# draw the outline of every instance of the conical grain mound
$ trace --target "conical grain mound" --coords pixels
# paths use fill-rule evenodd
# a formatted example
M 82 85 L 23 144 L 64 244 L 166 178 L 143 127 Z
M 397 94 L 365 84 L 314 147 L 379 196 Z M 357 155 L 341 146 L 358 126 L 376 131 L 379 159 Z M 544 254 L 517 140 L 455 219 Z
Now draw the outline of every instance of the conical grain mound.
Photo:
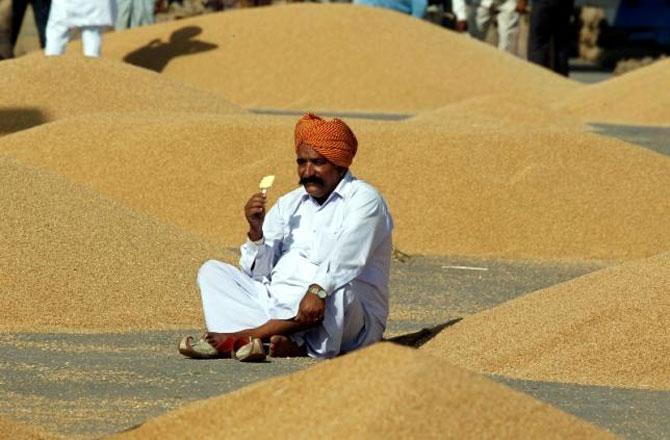
M 560 110 L 592 122 L 606 122 L 628 124 L 670 125 L 670 63 L 670 58 L 612 79 L 576 90 L 557 106 Z
M 421 349 L 426 352 L 463 367 L 476 371 L 527 379 L 622 387 L 670 389 L 670 307 L 667 300 L 670 289 L 670 252 L 658 256 L 599 271 L 513 300 L 487 311 L 466 318 L 456 325 L 445 330 Z
M 217 97 L 182 83 L 162 77 L 152 72 L 109 60 L 78 57 L 45 57 L 39 55 L 25 57 L 0 63 L 0 88 L 3 92 L 0 108 L 0 135 L 32 127 L 56 119 L 97 112 L 194 112 L 227 113 L 243 111 L 221 97 Z
M 24 424 L 12 421 L 4 417 L 0 417 L 0 437 L 3 438 L 15 440 L 59 440 L 63 437 L 41 431 L 31 426 Z
M 218 248 L 204 244 L 175 228 L 162 224 L 70 183 L 58 176 L 32 169 L 11 159 L 0 157 L 0 204 L 3 208 L 0 220 L 0 308 L 4 311 L 0 329 L 13 331 L 104 330 L 154 329 L 197 326 L 201 323 L 200 301 L 194 283 L 198 267 L 207 258 L 216 257 L 230 261 L 230 257 Z
M 137 429 L 116 436 L 121 439 L 161 439 L 226 437 L 263 438 L 270 436 L 280 438 L 501 438 L 613 438 L 609 435 L 576 418 L 490 380 L 449 365 L 411 349 L 387 344 L 378 344 L 372 347 L 291 375 L 262 382 L 221 397 L 195 403 L 150 421 Z M 322 417 L 307 417 L 306 414 L 322 414 Z
M 560 98 L 580 85 L 467 37 L 399 13 L 382 9 L 340 4 L 298 4 L 283 6 L 237 10 L 110 34 L 105 42 L 105 55 L 159 71 L 166 75 L 221 94 L 242 107 L 323 110 L 348 110 L 390 112 L 411 112 L 436 108 L 471 97 L 505 91 L 520 96 L 542 96 L 547 100 Z
M 670 159 L 614 139 L 577 131 L 536 131 L 502 132 L 492 138 L 489 133 L 455 133 L 436 127 L 351 120 L 351 125 L 361 144 L 352 167 L 353 173 L 377 186 L 388 199 L 396 224 L 394 240 L 399 248 L 410 253 L 495 256 L 504 257 L 621 260 L 651 256 L 670 249 L 670 231 L 665 220 L 670 209 Z M 276 174 L 278 179 L 270 194 L 271 202 L 297 185 L 292 131 L 296 119 L 253 116 L 108 114 L 87 116 L 49 124 L 2 138 L 0 152 L 57 172 L 133 208 L 185 229 L 206 240 L 226 246 L 239 246 L 247 229 L 242 210 L 263 175 Z

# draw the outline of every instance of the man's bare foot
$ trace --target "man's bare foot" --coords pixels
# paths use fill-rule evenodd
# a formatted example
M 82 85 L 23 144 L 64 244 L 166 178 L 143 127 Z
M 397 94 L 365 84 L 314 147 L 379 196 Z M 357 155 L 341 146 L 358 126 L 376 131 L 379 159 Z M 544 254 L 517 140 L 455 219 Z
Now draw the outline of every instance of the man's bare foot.
M 288 337 L 280 335 L 275 335 L 270 338 L 270 346 L 269 353 L 271 357 L 303 357 L 307 356 L 307 352 L 305 346 L 299 346 Z

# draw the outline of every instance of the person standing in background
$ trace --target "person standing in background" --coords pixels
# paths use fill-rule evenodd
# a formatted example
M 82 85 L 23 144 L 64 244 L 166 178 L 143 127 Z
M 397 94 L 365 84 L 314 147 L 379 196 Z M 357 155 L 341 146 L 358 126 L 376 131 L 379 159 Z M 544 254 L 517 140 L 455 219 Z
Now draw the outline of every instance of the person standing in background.
M 50 9 L 50 0 L 11 0 L 12 7 L 11 30 L 11 44 L 13 49 L 16 45 L 28 4 L 32 5 L 35 22 L 39 37 L 40 47 L 44 49 L 46 40 L 45 31 Z
M 11 0 L 0 0 L 0 60 L 5 59 L 13 58 L 13 48 L 11 42 Z
M 574 0 L 534 0 L 531 7 L 528 47 L 528 60 L 532 62 L 548 68 L 564 76 L 568 76 L 569 72 L 570 38 L 570 22 L 574 7 Z
M 118 0 L 118 15 L 115 26 L 115 30 L 120 30 L 153 24 L 154 22 L 154 11 L 157 3 L 153 0 Z
M 476 8 L 475 19 L 476 29 L 474 33 L 475 37 L 481 40 L 485 39 L 492 21 L 495 19 L 497 23 L 498 35 L 498 48 L 513 54 L 517 54 L 518 50 L 518 42 L 520 23 L 520 15 L 526 12 L 527 6 L 527 0 L 481 0 Z
M 114 24 L 116 19 L 116 5 L 115 0 L 53 0 L 51 6 L 46 32 L 46 41 L 45 56 L 58 56 L 63 54 L 69 41 L 71 28 L 80 28 L 83 46 L 84 55 L 88 57 L 99 57 L 101 52 L 102 34 L 103 28 Z

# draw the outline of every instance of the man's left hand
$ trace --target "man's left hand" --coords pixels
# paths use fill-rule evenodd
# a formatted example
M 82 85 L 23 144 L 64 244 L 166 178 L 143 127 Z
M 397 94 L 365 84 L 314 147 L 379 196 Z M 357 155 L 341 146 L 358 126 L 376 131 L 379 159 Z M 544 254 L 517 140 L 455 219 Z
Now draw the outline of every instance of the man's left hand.
M 325 300 L 320 298 L 317 295 L 307 292 L 300 303 L 298 312 L 295 319 L 296 322 L 306 324 L 315 324 L 323 320 L 325 309 Z

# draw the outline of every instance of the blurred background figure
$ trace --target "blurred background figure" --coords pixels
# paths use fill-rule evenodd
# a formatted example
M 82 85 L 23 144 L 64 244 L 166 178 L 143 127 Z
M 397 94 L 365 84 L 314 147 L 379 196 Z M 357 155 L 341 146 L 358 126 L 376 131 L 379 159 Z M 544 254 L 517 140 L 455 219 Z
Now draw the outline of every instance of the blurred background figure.
M 476 28 L 471 31 L 472 35 L 481 40 L 485 40 L 491 24 L 495 20 L 497 25 L 498 39 L 498 48 L 513 54 L 518 54 L 518 43 L 521 14 L 526 12 L 528 4 L 526 0 L 481 0 L 475 7 L 475 15 L 474 20 Z
M 0 0 L 0 60 L 14 57 L 13 56 L 13 48 L 11 42 L 11 0 Z
M 567 77 L 569 73 L 569 60 L 571 49 L 571 29 L 570 24 L 574 6 L 574 0 L 534 0 L 531 7 L 528 47 L 528 60 L 548 68 Z
M 117 31 L 146 25 L 154 24 L 154 12 L 156 5 L 155 0 L 117 0 L 118 8 L 118 14 L 115 27 Z
M 353 0 L 354 4 L 385 8 L 390 9 L 409 14 L 417 18 L 422 18 L 425 16 L 428 5 L 428 0 Z
M 40 47 L 44 49 L 46 40 L 45 31 L 50 9 L 50 0 L 11 0 L 12 7 L 11 30 L 11 39 L 12 49 L 16 44 L 28 5 L 31 4 L 33 11 L 35 22 L 39 37 Z
M 104 27 L 113 26 L 116 20 L 116 7 L 115 0 L 53 0 L 51 6 L 46 32 L 46 42 L 45 55 L 50 56 L 62 55 L 69 41 L 71 28 L 80 28 L 84 54 L 88 57 L 99 57 L 101 52 L 102 32 Z

